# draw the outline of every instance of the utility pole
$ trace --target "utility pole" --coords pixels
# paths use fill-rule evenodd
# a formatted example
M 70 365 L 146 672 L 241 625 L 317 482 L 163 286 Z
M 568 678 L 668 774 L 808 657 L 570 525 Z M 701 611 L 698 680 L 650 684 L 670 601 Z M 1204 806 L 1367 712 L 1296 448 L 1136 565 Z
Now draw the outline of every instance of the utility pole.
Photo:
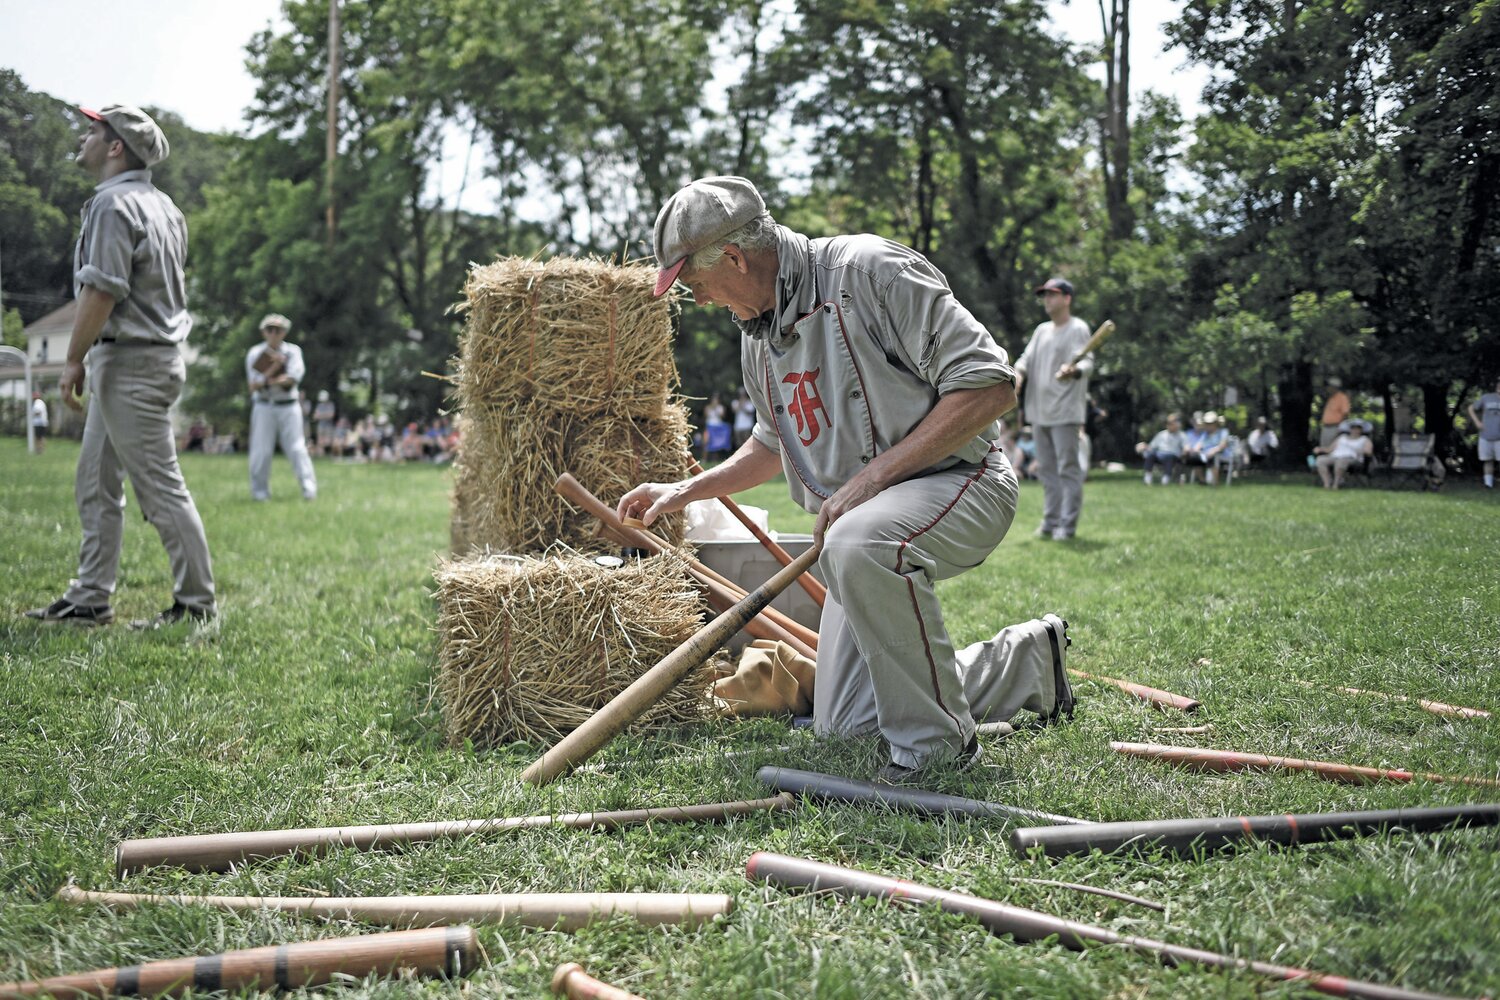
M 330 0 L 329 7 L 328 36 L 329 65 L 327 91 L 326 204 L 326 235 L 329 248 L 333 247 L 336 231 L 335 198 L 335 178 L 337 154 L 337 123 L 339 96 L 340 55 L 339 48 L 339 0 Z

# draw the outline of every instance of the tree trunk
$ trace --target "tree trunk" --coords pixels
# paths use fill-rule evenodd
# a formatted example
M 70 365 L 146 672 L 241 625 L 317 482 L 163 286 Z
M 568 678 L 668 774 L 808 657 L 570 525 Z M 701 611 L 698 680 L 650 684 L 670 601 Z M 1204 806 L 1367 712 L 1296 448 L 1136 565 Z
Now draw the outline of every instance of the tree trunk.
M 1277 386 L 1282 408 L 1282 450 L 1289 462 L 1303 463 L 1311 450 L 1309 431 L 1313 416 L 1313 380 L 1311 363 L 1300 359 L 1284 369 Z
M 1447 403 L 1449 383 L 1436 383 L 1424 382 L 1422 386 L 1425 432 L 1435 435 L 1435 453 L 1440 456 L 1447 456 L 1451 453 L 1452 423 Z

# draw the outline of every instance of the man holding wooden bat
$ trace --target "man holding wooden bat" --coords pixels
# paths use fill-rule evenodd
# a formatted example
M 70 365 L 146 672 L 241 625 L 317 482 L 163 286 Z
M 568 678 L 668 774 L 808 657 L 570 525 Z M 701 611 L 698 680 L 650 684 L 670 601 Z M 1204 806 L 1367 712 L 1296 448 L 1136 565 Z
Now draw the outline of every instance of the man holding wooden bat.
M 992 639 L 955 651 L 932 585 L 979 565 L 1001 541 L 1015 514 L 1016 476 L 999 448 L 997 419 L 1015 405 L 1015 373 L 987 330 L 955 299 L 944 276 L 917 252 L 869 234 L 812 239 L 775 224 L 753 184 L 736 176 L 696 180 L 673 196 L 657 216 L 658 296 L 680 281 L 700 305 L 725 305 L 740 329 L 743 379 L 758 420 L 749 440 L 720 466 L 681 482 L 641 484 L 621 498 L 617 513 L 650 522 L 695 500 L 733 494 L 785 473 L 794 500 L 818 517 L 815 526 L 828 593 L 820 625 L 814 707 L 816 731 L 846 736 L 878 730 L 890 744 L 892 762 L 881 777 L 906 780 L 930 760 L 977 760 L 976 721 L 1005 721 L 1024 708 L 1051 719 L 1073 707 L 1064 671 L 1065 623 L 1054 615 L 1004 629 Z
M 1035 535 L 1043 539 L 1068 540 L 1075 535 L 1082 505 L 1084 474 L 1079 455 L 1080 434 L 1086 417 L 1088 376 L 1093 366 L 1092 358 L 1084 356 L 1091 335 L 1087 324 L 1071 314 L 1074 286 L 1064 278 L 1051 278 L 1035 290 L 1050 320 L 1039 325 L 1014 367 L 1025 390 L 1024 413 L 1034 429 L 1038 471 L 1044 489 L 1044 515 Z

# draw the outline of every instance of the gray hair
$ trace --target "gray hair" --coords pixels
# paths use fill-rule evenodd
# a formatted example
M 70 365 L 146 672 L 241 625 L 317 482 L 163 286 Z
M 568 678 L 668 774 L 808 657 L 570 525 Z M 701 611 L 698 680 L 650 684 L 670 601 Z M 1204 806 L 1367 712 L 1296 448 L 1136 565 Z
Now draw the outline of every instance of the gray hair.
M 725 244 L 735 244 L 745 251 L 759 251 L 774 250 L 777 245 L 777 226 L 769 211 L 761 214 L 740 227 L 689 256 L 689 264 L 695 272 L 707 270 L 718 264 L 723 255 Z

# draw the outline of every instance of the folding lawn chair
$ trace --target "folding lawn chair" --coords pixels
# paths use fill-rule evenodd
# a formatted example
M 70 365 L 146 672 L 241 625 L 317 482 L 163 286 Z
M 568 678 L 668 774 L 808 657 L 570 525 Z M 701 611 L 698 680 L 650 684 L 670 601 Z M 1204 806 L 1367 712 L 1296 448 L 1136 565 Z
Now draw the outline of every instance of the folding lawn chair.
M 1423 491 L 1429 487 L 1429 467 L 1434 458 L 1435 434 L 1399 433 L 1392 438 L 1392 455 L 1389 471 L 1394 481 L 1404 484 L 1414 479 Z

